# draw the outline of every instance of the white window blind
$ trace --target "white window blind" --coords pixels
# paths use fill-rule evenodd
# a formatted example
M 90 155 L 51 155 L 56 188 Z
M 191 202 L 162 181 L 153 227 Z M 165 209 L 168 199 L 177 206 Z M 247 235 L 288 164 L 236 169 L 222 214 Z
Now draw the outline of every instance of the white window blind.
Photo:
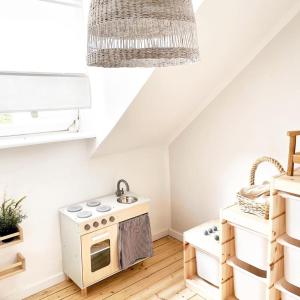
M 52 110 L 60 110 L 88 108 L 91 104 L 90 88 L 89 79 L 86 74 L 72 74 L 38 73 L 22 73 L 0 72 L 0 113 L 7 112 L 35 111 Z

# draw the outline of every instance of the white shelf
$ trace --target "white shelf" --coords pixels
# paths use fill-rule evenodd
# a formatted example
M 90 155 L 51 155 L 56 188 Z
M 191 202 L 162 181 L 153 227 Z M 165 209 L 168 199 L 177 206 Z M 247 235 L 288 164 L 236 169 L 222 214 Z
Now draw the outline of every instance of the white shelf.
M 296 169 L 294 175 L 294 176 L 283 175 L 279 176 L 273 178 L 273 188 L 276 190 L 290 193 L 298 195 L 300 195 L 300 169 Z
M 225 208 L 222 212 L 222 219 L 226 220 L 231 223 L 235 225 L 239 225 L 240 226 L 262 234 L 268 236 L 270 228 L 270 224 L 269 220 L 264 219 L 264 218 L 242 212 L 237 204 Z
M 48 133 L 34 134 L 24 135 L 12 137 L 4 137 L 0 138 L 0 149 L 15 148 L 15 147 L 28 146 L 42 144 L 61 142 L 78 140 L 87 139 L 93 139 L 97 136 L 92 132 L 77 132 L 71 133 L 73 132 L 64 131 L 66 132 L 58 132 Z

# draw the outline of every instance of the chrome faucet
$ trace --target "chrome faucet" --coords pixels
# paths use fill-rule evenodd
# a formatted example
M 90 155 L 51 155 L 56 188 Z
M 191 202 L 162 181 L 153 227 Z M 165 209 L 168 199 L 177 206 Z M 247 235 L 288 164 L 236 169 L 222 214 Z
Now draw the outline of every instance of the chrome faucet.
M 121 190 L 120 187 L 121 183 L 124 183 L 126 187 L 126 191 L 128 192 L 130 191 L 128 182 L 126 180 L 122 179 L 118 181 L 117 186 L 116 196 L 120 197 L 120 196 L 124 195 L 124 191 L 123 187 Z

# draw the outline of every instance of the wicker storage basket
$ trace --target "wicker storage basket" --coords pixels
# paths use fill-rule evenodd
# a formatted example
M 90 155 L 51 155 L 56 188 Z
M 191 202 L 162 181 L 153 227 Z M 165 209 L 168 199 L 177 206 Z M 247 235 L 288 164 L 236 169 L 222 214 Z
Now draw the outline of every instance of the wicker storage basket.
M 246 197 L 239 192 L 237 194 L 238 205 L 243 212 L 253 214 L 264 218 L 267 219 L 269 218 L 269 202 L 267 201 L 263 202 L 253 199 Z M 256 171 L 259 165 L 264 162 L 268 162 L 272 164 L 277 168 L 280 173 L 281 174 L 285 173 L 285 171 L 281 164 L 275 159 L 274 159 L 270 157 L 262 157 L 258 159 L 257 159 L 252 166 L 250 173 L 249 181 L 250 187 L 255 185 L 255 179 Z

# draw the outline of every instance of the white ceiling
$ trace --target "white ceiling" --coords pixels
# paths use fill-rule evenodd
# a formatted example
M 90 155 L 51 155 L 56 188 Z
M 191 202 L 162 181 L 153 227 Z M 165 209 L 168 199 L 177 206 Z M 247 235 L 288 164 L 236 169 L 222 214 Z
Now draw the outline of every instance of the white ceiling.
M 215 0 L 205 0 L 200 7 L 197 14 L 201 62 L 193 65 L 156 69 L 114 128 L 96 151 L 100 154 L 106 154 L 159 144 L 169 144 L 215 97 L 263 48 L 299 11 L 299 0 L 229 0 L 225 1 Z

